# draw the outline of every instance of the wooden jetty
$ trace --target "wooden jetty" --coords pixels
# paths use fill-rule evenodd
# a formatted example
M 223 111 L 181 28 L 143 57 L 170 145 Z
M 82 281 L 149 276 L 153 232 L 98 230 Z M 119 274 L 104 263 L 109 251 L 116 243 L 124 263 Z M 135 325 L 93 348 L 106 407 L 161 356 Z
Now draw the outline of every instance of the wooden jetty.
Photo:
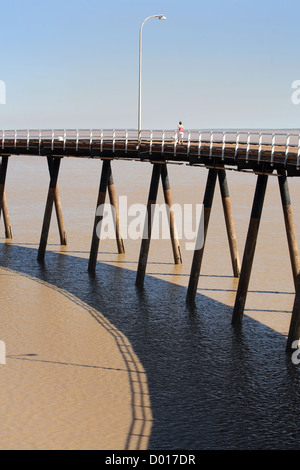
M 300 176 L 300 133 L 232 130 L 224 131 L 186 131 L 183 143 L 178 144 L 177 135 L 172 131 L 142 131 L 140 141 L 136 130 L 6 130 L 0 131 L 1 164 L 0 171 L 0 206 L 3 216 L 6 238 L 11 240 L 12 234 L 5 194 L 5 184 L 9 157 L 13 155 L 35 156 L 46 157 L 49 170 L 50 179 L 38 254 L 38 262 L 44 262 L 53 207 L 56 212 L 61 244 L 66 245 L 67 239 L 58 187 L 58 181 L 61 159 L 65 157 L 82 158 L 97 158 L 103 161 L 96 208 L 105 202 L 107 192 L 114 209 L 117 247 L 120 254 L 125 252 L 119 224 L 119 216 L 111 162 L 116 159 L 144 161 L 152 163 L 152 175 L 147 204 L 147 236 L 142 239 L 135 285 L 143 289 L 151 238 L 152 221 L 151 216 L 151 208 L 156 203 L 158 188 L 161 180 L 166 204 L 170 211 L 170 234 L 175 264 L 182 263 L 181 252 L 176 230 L 170 183 L 168 175 L 168 164 L 187 164 L 206 168 L 208 172 L 203 202 L 204 210 L 204 242 L 201 248 L 195 249 L 191 268 L 186 300 L 191 304 L 195 302 L 206 238 L 216 185 L 218 180 L 220 189 L 231 257 L 233 274 L 239 281 L 232 317 L 232 325 L 237 328 L 241 325 L 246 301 L 268 179 L 270 175 L 277 177 L 278 181 L 295 288 L 295 298 L 286 349 L 290 353 L 300 339 L 300 262 L 287 178 Z M 256 174 L 257 181 L 242 262 L 240 263 L 226 172 L 230 170 Z M 100 240 L 95 228 L 101 226 L 102 218 L 96 211 L 88 267 L 89 274 L 95 273 Z

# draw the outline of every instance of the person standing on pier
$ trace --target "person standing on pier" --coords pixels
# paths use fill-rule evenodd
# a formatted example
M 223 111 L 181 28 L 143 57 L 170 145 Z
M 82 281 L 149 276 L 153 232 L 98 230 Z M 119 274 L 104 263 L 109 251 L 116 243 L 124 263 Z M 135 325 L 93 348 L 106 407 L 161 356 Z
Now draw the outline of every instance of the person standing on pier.
M 179 121 L 179 126 L 178 124 L 177 132 L 178 144 L 183 144 L 184 130 L 184 128 L 182 124 L 182 121 Z

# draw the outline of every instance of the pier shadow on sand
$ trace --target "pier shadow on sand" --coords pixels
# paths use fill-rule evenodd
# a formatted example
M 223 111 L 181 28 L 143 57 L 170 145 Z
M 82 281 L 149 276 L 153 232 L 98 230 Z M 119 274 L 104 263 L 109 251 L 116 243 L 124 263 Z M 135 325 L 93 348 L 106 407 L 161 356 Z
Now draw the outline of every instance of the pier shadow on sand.
M 198 293 L 194 310 L 186 306 L 186 288 L 146 275 L 144 291 L 140 291 L 135 287 L 135 271 L 98 262 L 95 277 L 87 273 L 88 260 L 71 255 L 48 252 L 44 266 L 36 262 L 37 250 L 33 248 L 1 244 L 0 249 L 0 266 L 37 279 L 69 293 L 99 312 L 129 340 L 146 373 L 153 417 L 153 422 L 148 449 L 184 449 L 188 450 L 205 449 L 300 449 L 299 421 L 300 417 L 299 398 L 300 366 L 294 365 L 285 351 L 286 337 L 245 315 L 242 328 L 237 330 L 231 326 L 232 308 Z M 24 355 L 31 353 L 25 360 L 38 360 L 34 355 L 34 351 L 24 351 Z

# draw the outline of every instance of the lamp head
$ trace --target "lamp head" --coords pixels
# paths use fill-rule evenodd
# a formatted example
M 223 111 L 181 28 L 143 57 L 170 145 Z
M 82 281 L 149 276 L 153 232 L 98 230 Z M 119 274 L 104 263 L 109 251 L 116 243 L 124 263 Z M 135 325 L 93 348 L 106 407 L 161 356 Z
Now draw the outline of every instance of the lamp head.
M 159 15 L 158 19 L 159 17 L 159 20 L 164 20 L 168 19 L 164 16 L 166 15 Z

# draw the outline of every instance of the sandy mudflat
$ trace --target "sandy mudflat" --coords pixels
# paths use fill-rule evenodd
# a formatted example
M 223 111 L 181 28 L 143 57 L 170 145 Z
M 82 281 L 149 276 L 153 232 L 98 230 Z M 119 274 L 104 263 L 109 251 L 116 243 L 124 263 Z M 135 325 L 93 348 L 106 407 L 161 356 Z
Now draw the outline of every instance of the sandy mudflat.
M 5 300 L 1 299 L 1 336 L 7 347 L 7 364 L 1 367 L 0 411 L 2 424 L 0 434 L 1 449 L 114 449 L 134 448 L 146 445 L 147 439 L 138 440 L 134 434 L 138 434 L 141 426 L 136 420 L 147 408 L 143 423 L 147 432 L 152 428 L 145 374 L 127 339 L 96 311 L 73 296 L 38 280 L 33 279 L 2 268 L 0 274 L 2 288 L 6 292 Z M 134 389 L 135 399 L 131 400 Z

